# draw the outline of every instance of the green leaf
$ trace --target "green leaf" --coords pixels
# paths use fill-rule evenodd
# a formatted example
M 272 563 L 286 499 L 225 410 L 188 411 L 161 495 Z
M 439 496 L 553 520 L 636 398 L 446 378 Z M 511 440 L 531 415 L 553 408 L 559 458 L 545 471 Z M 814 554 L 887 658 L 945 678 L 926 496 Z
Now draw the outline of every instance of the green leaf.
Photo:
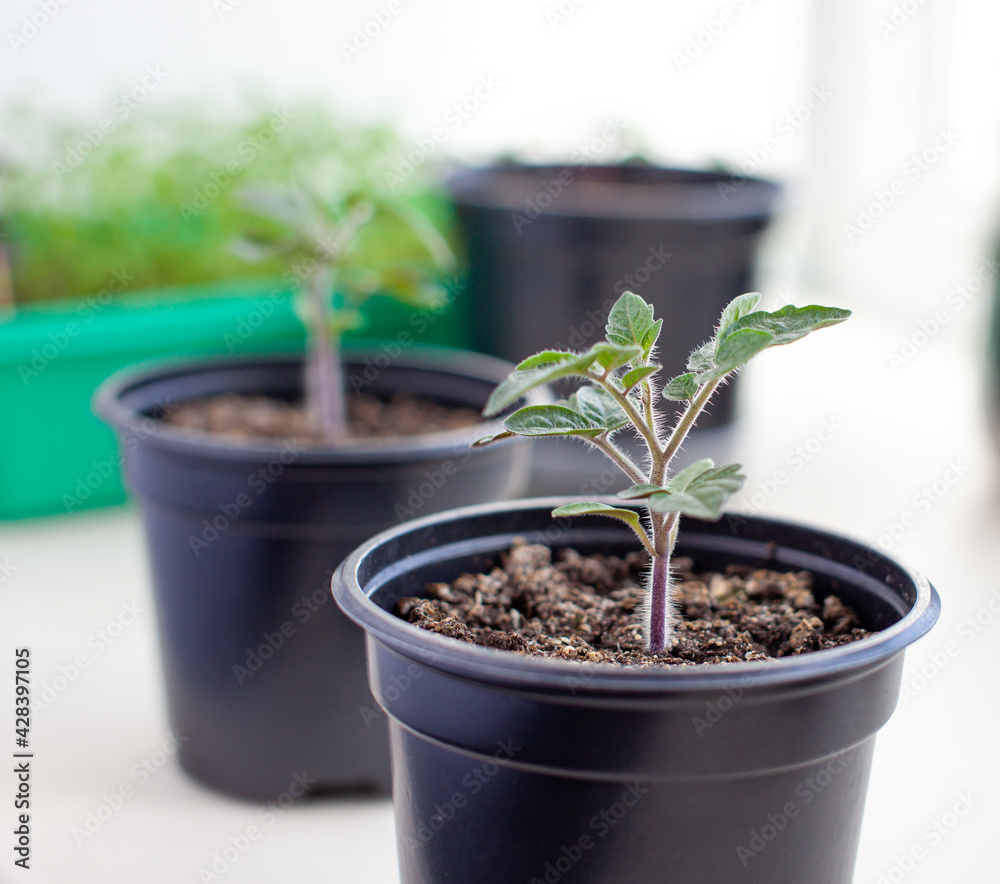
M 590 421 L 582 414 L 570 408 L 559 405 L 539 405 L 521 408 L 505 419 L 504 426 L 507 431 L 522 436 L 575 435 L 596 436 L 604 432 L 604 428 Z
M 668 484 L 667 490 L 672 491 L 684 491 L 693 480 L 705 472 L 714 468 L 714 461 L 710 458 L 704 458 L 692 464 L 675 474 Z
M 720 343 L 725 343 L 730 336 L 745 329 L 764 331 L 773 336 L 774 340 L 771 346 L 785 345 L 801 338 L 813 331 L 839 323 L 845 320 L 851 315 L 851 311 L 814 305 L 800 308 L 789 305 L 773 313 L 759 311 L 745 315 L 732 325 L 722 337 Z
M 613 370 L 633 361 L 642 355 L 642 348 L 638 346 L 621 346 L 605 342 L 598 342 L 592 346 L 588 352 L 594 354 L 596 362 L 604 368 L 609 370 Z
M 568 404 L 570 408 L 581 415 L 593 424 L 610 431 L 616 430 L 628 423 L 626 415 L 614 398 L 607 392 L 597 387 L 587 385 L 582 387 L 571 396 Z
M 496 414 L 534 388 L 559 379 L 575 375 L 588 377 L 587 370 L 597 357 L 593 352 L 577 355 L 571 360 L 525 370 L 516 370 L 493 391 L 484 410 L 484 415 L 488 417 Z
M 661 492 L 665 492 L 667 489 L 661 486 L 653 484 L 644 483 L 631 486 L 623 491 L 617 493 L 617 497 L 627 500 L 647 498 L 656 493 Z
M 471 443 L 470 447 L 475 448 L 481 448 L 498 441 L 509 438 L 514 438 L 516 434 L 506 431 L 494 435 L 481 438 Z
M 606 327 L 607 340 L 622 347 L 637 346 L 641 348 L 644 358 L 648 356 L 659 332 L 662 322 L 653 322 L 653 307 L 633 292 L 624 292 L 610 311 Z
M 761 297 L 759 293 L 745 293 L 732 300 L 724 310 L 720 318 L 715 338 L 717 346 L 733 324 L 756 309 Z
M 648 501 L 649 510 L 661 513 L 675 512 L 708 520 L 716 520 L 721 517 L 721 509 L 727 499 L 742 487 L 746 477 L 739 473 L 740 464 L 730 464 L 722 467 L 706 469 L 691 478 L 695 467 L 701 467 L 702 461 L 677 474 L 664 492 L 653 494 Z M 678 482 L 683 476 L 683 482 Z
M 693 350 L 689 357 L 686 366 L 689 371 L 699 373 L 710 370 L 715 364 L 715 340 L 706 343 Z
M 719 338 L 713 366 L 698 376 L 699 383 L 720 378 L 744 365 L 759 352 L 770 347 L 784 345 L 795 341 L 816 330 L 842 322 L 851 315 L 850 310 L 813 306 L 798 308 L 789 305 L 773 313 L 761 311 L 746 314 L 733 323 Z
M 630 390 L 643 380 L 654 374 L 663 367 L 659 365 L 644 365 L 631 369 L 620 379 L 625 393 Z
M 689 400 L 696 394 L 698 387 L 694 373 L 689 372 L 678 376 L 672 379 L 666 383 L 661 392 L 662 396 L 670 400 L 683 401 Z
M 615 507 L 605 504 L 594 502 L 582 502 L 565 505 L 553 510 L 551 515 L 555 518 L 563 516 L 600 515 L 612 517 L 627 523 L 638 533 L 644 534 L 638 513 L 632 510 Z
M 546 350 L 529 357 L 516 366 L 516 370 L 520 371 L 568 362 L 576 358 L 579 354 L 569 351 L 564 351 Z

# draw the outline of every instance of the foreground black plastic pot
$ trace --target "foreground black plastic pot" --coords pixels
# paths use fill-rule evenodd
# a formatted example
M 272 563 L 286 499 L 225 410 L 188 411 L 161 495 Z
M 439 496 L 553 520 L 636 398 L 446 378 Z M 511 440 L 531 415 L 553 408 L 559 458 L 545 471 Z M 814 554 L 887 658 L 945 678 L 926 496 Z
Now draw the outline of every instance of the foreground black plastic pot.
M 186 431 L 154 419 L 169 403 L 226 392 L 261 393 L 295 400 L 301 392 L 302 361 L 287 358 L 202 362 L 127 372 L 108 380 L 95 399 L 96 411 L 119 432 L 128 486 L 141 506 L 150 557 L 170 720 L 180 737 L 180 764 L 202 782 L 232 794 L 260 800 L 301 793 L 303 781 L 311 793 L 390 786 L 387 728 L 367 686 L 362 632 L 330 603 L 328 585 L 335 564 L 367 537 L 410 517 L 488 498 L 513 496 L 525 487 L 530 449 L 518 444 L 471 452 L 469 440 L 499 428 L 492 424 L 392 441 L 369 440 L 324 447 L 265 440 L 239 444 L 206 434 Z M 374 354 L 347 356 L 347 378 L 376 395 L 407 391 L 448 404 L 480 408 L 511 366 L 496 359 L 457 351 L 438 351 L 402 357 L 383 367 Z
M 628 530 L 595 518 L 551 520 L 549 512 L 565 498 L 470 507 L 416 521 L 373 538 L 348 557 L 333 576 L 336 602 L 368 633 L 369 673 L 375 696 L 389 715 L 399 856 L 404 884 L 474 881 L 484 884 L 662 884 L 667 881 L 742 884 L 850 884 L 875 737 L 896 706 L 905 647 L 927 632 L 939 615 L 940 601 L 929 583 L 866 546 L 805 527 L 755 518 L 729 518 L 717 523 L 684 521 L 678 551 L 704 570 L 739 563 L 813 572 L 817 596 L 835 592 L 879 634 L 851 645 L 770 663 L 641 670 L 536 658 L 465 644 L 418 629 L 389 613 L 397 598 L 420 593 L 425 584 L 484 568 L 518 536 L 581 552 L 623 553 L 637 543 Z
M 658 354 L 667 378 L 682 372 L 689 353 L 699 344 L 732 298 L 752 289 L 752 272 L 761 235 L 771 220 L 780 191 L 774 182 L 725 174 L 639 165 L 580 166 L 507 164 L 461 171 L 447 181 L 467 250 L 468 290 L 476 349 L 516 362 L 545 348 L 583 349 L 601 338 L 609 310 L 624 290 L 633 290 L 654 306 L 668 332 Z M 544 440 L 537 446 L 532 493 L 595 493 L 580 486 L 603 469 L 603 455 L 578 446 L 568 452 L 560 440 Z M 734 415 L 735 384 L 721 389 L 690 442 L 693 458 L 718 455 L 718 440 L 706 439 L 706 450 L 695 450 L 709 430 L 727 425 Z

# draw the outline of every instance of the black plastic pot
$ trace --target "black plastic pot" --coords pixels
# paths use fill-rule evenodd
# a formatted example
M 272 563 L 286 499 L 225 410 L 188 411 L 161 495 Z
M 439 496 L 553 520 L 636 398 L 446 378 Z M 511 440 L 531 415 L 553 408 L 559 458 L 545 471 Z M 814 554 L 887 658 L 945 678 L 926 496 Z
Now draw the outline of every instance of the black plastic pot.
M 626 288 L 642 295 L 665 321 L 658 354 L 667 378 L 682 371 L 690 351 L 709 337 L 726 303 L 752 288 L 752 270 L 761 235 L 773 215 L 780 188 L 770 181 L 714 173 L 647 166 L 554 166 L 501 165 L 458 172 L 447 181 L 468 253 L 468 289 L 476 349 L 516 362 L 538 351 L 555 347 L 583 348 L 601 338 L 610 307 Z M 538 445 L 532 493 L 581 493 L 581 485 L 600 469 L 601 455 L 580 447 L 567 454 L 562 443 L 548 441 Z M 700 432 L 729 423 L 734 415 L 734 384 L 721 389 L 700 422 Z M 693 450 L 700 444 L 697 433 L 688 445 Z M 697 458 L 714 452 L 694 451 Z
M 928 582 L 861 544 L 805 527 L 755 518 L 684 523 L 678 551 L 706 570 L 737 563 L 813 571 L 818 596 L 836 592 L 878 634 L 855 644 L 764 664 L 638 669 L 536 658 L 464 644 L 419 629 L 388 613 L 396 598 L 419 593 L 425 584 L 480 569 L 519 536 L 584 552 L 624 552 L 637 544 L 628 530 L 595 518 L 551 520 L 549 512 L 565 498 L 465 508 L 414 522 L 374 537 L 347 558 L 333 577 L 334 597 L 345 612 L 368 631 L 369 672 L 375 696 L 391 718 L 395 810 L 403 884 L 476 881 L 480 884 L 662 884 L 666 882 L 729 884 L 847 884 L 851 881 L 875 736 L 897 704 L 904 648 L 933 626 L 941 603 Z
M 512 496 L 523 489 L 528 471 L 529 447 L 519 443 L 471 452 L 468 442 L 496 424 L 393 441 L 361 441 L 336 447 L 302 446 L 267 439 L 239 445 L 207 434 L 187 431 L 153 419 L 169 403 L 226 392 L 260 393 L 291 399 L 300 397 L 302 368 L 299 358 L 199 362 L 123 373 L 106 382 L 95 399 L 95 410 L 119 432 L 127 483 L 142 509 L 151 564 L 170 721 L 182 738 L 178 751 L 182 766 L 202 782 L 232 794 L 262 800 L 282 795 L 300 777 L 312 793 L 361 788 L 388 789 L 390 775 L 385 721 L 369 693 L 364 666 L 363 633 L 330 603 L 328 586 L 333 567 L 370 535 L 413 516 L 488 498 Z M 347 356 L 347 377 L 377 395 L 407 390 L 449 404 L 480 408 L 511 366 L 488 357 L 454 351 L 434 351 L 390 360 L 368 353 Z

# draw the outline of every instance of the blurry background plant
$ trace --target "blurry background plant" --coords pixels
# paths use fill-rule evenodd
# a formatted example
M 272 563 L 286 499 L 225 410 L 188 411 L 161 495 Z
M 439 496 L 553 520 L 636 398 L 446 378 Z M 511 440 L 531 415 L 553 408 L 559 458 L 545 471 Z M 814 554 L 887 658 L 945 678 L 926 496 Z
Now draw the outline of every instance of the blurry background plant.
M 269 186 L 243 190 L 240 195 L 243 204 L 266 222 L 236 241 L 234 251 L 250 261 L 269 263 L 284 260 L 289 267 L 282 278 L 298 291 L 297 310 L 309 332 L 305 382 L 306 400 L 312 422 L 327 438 L 338 439 L 347 434 L 343 374 L 340 363 L 340 343 L 343 333 L 363 327 L 364 319 L 358 307 L 370 296 L 384 294 L 416 308 L 435 309 L 447 303 L 448 291 L 436 281 L 441 273 L 454 269 L 454 254 L 444 237 L 422 211 L 378 185 L 378 169 L 333 156 L 324 158 L 319 168 L 297 171 L 300 182 L 288 187 Z
M 10 266 L 9 287 L 16 302 L 23 305 L 93 293 L 105 286 L 111 268 L 128 267 L 130 291 L 282 274 L 288 264 L 278 255 L 250 266 L 229 248 L 234 238 L 247 231 L 247 214 L 238 194 L 246 185 L 288 184 L 293 167 L 320 161 L 354 169 L 369 169 L 399 154 L 399 141 L 388 128 L 349 124 L 316 102 L 275 106 L 259 98 L 246 101 L 242 109 L 223 116 L 208 106 L 186 100 L 156 109 L 150 107 L 114 125 L 113 136 L 60 118 L 59 122 L 24 108 L 6 112 L 0 146 L 0 230 Z M 442 224 L 448 216 L 443 203 L 417 184 L 411 199 Z M 384 236 L 406 231 L 385 227 Z

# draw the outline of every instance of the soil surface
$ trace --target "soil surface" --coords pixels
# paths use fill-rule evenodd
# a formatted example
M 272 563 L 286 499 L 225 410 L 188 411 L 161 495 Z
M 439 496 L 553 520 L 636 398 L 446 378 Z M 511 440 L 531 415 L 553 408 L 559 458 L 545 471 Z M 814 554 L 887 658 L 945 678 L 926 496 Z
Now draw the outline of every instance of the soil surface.
M 322 436 L 313 425 L 303 404 L 257 395 L 228 394 L 191 400 L 175 405 L 162 417 L 172 424 L 190 429 L 243 438 L 271 438 L 322 441 Z M 482 422 L 481 414 L 470 408 L 445 406 L 428 399 L 418 398 L 408 394 L 396 394 L 386 401 L 366 393 L 351 393 L 346 396 L 348 413 L 349 437 L 386 439 L 419 435 L 469 426 Z
M 856 614 L 833 595 L 817 601 L 812 592 L 812 576 L 807 572 L 782 573 L 733 565 L 723 574 L 693 575 L 691 559 L 674 558 L 679 616 L 672 647 L 655 657 L 645 653 L 639 612 L 648 557 L 643 551 L 620 557 L 599 555 L 585 557 L 570 549 L 560 551 L 554 563 L 550 548 L 518 541 L 488 574 L 463 574 L 450 584 L 429 584 L 424 598 L 404 598 L 397 603 L 396 614 L 420 627 L 470 643 L 534 655 L 585 661 L 643 665 L 720 663 L 775 659 L 842 645 L 871 635 L 860 624 Z

